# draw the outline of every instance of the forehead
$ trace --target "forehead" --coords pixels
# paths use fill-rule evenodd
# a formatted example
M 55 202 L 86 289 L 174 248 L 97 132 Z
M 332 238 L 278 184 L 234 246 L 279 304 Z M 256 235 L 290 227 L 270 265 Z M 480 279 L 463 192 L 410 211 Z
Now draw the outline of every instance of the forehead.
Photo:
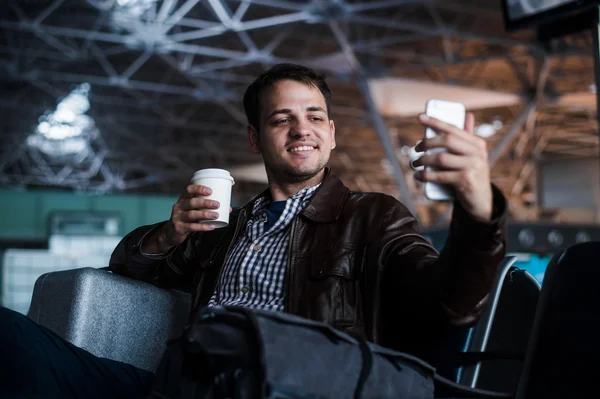
M 326 110 L 326 106 L 324 97 L 318 88 L 312 85 L 306 83 L 290 80 L 283 80 L 276 83 L 264 91 L 261 97 L 261 113 L 269 113 L 276 109 L 291 109 L 301 107 L 320 106 Z

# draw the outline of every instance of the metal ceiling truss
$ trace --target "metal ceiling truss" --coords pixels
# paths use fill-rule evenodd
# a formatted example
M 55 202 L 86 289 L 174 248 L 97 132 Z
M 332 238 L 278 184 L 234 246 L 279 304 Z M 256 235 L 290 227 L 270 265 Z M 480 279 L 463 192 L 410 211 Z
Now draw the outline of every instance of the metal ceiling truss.
M 116 0 L 43 0 L 32 2 L 8 0 L 0 19 L 0 76 L 4 81 L 22 85 L 24 101 L 0 101 L 0 107 L 16 117 L 31 118 L 32 112 L 43 111 L 53 97 L 65 96 L 70 85 L 88 82 L 93 86 L 91 112 L 104 135 L 105 147 L 95 150 L 86 167 L 80 158 L 76 167 L 69 162 L 57 170 L 21 145 L 4 153 L 0 159 L 0 182 L 6 186 L 54 185 L 99 191 L 148 188 L 174 191 L 193 169 L 218 161 L 259 160 L 243 150 L 246 120 L 239 103 L 244 89 L 261 70 L 280 62 L 302 63 L 327 73 L 332 83 L 346 88 L 357 96 L 345 96 L 333 104 L 333 114 L 350 125 L 373 125 L 391 168 L 391 176 L 405 204 L 419 216 L 413 191 L 406 182 L 411 173 L 400 162 L 388 132 L 389 121 L 380 116 L 367 86 L 368 78 L 386 76 L 409 76 L 461 85 L 479 85 L 489 77 L 485 67 L 501 60 L 513 71 L 517 91 L 524 96 L 523 110 L 489 154 L 492 166 L 515 145 L 520 146 L 519 158 L 526 166 L 513 179 L 511 194 L 518 196 L 533 176 L 533 165 L 543 152 L 557 146 L 546 134 L 529 133 L 516 140 L 528 119 L 544 101 L 561 95 L 548 77 L 548 60 L 562 60 L 572 56 L 591 57 L 590 40 L 584 36 L 557 40 L 550 49 L 535 42 L 530 35 L 512 36 L 503 32 L 497 1 L 468 2 L 455 0 L 318 0 L 296 1 L 274 0 L 183 0 L 131 1 L 129 10 Z M 3 146 L 17 143 L 31 132 L 11 125 L 3 140 Z M 362 175 L 351 177 L 358 189 L 373 187 Z M 347 164 L 351 158 L 343 152 L 334 155 L 336 163 Z M 127 157 L 127 145 L 135 146 L 135 156 Z M 241 145 L 232 146 L 234 137 Z

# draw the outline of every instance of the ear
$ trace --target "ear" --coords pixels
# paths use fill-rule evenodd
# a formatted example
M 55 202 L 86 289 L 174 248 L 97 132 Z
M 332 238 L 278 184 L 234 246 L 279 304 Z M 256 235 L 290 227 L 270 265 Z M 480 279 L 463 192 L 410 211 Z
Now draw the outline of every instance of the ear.
M 253 125 L 249 124 L 247 126 L 247 132 L 250 148 L 250 150 L 254 153 L 258 154 L 261 152 L 259 147 L 259 143 L 258 132 Z
M 335 125 L 333 120 L 331 120 L 329 121 L 331 136 L 331 147 L 332 151 L 336 146 L 335 135 Z

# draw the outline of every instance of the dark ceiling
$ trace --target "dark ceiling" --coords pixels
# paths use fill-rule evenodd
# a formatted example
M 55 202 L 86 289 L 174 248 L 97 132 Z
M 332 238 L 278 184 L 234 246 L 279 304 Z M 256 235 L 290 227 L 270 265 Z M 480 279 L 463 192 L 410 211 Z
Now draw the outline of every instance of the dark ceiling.
M 555 40 L 548 46 L 536 42 L 534 33 L 527 30 L 509 34 L 504 29 L 500 1 L 410 0 L 353 1 L 227 0 L 8 0 L 0 5 L 0 78 L 3 96 L 0 100 L 0 184 L 6 187 L 47 187 L 93 192 L 180 193 L 195 170 L 207 167 L 237 168 L 260 163 L 260 157 L 248 152 L 241 98 L 243 91 L 256 75 L 278 62 L 294 62 L 313 67 L 327 75 L 334 93 L 332 115 L 338 127 L 338 145 L 329 163 L 352 189 L 384 192 L 400 198 L 428 225 L 447 217 L 446 206 L 425 201 L 420 187 L 412 180 L 409 157 L 399 149 L 412 146 L 424 134 L 414 118 L 377 113 L 371 95 L 365 88 L 372 79 L 391 77 L 519 95 L 518 103 L 475 110 L 478 121 L 500 120 L 503 127 L 489 139 L 493 177 L 518 210 L 535 204 L 535 167 L 542 159 L 598 157 L 598 147 L 591 34 L 585 32 Z M 95 122 L 98 132 L 89 137 L 89 148 L 73 157 L 53 157 L 28 147 L 26 138 L 34 133 L 40 117 L 78 85 L 85 82 L 91 85 L 89 114 Z M 265 187 L 262 183 L 238 180 L 234 190 L 235 202 L 243 203 Z M 385 132 L 372 126 L 382 116 Z

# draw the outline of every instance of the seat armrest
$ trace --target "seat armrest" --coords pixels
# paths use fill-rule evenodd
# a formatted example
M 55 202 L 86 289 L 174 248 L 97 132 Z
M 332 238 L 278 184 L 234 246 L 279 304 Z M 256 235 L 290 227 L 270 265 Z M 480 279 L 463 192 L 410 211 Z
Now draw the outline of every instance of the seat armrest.
M 147 283 L 135 280 L 102 270 L 91 268 L 81 268 L 44 274 L 36 281 L 28 317 L 43 326 L 48 328 L 71 343 L 88 351 L 97 356 L 124 362 L 149 371 L 155 371 L 168 340 L 179 336 L 188 318 L 190 307 L 190 295 L 182 292 L 162 289 Z

